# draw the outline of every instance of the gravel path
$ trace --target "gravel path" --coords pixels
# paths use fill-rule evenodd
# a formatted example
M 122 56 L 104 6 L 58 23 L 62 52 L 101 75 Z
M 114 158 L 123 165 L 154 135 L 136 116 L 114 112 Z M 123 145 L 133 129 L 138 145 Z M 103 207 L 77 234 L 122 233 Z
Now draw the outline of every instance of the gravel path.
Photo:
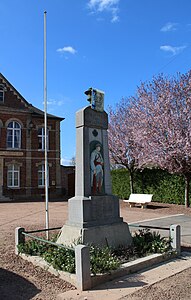
M 70 284 L 65 282 L 22 259 L 14 254 L 14 228 L 21 226 L 28 230 L 44 228 L 45 220 L 45 204 L 41 202 L 35 202 L 33 203 L 0 203 L 0 292 L 0 298 L 3 300 L 25 300 L 32 299 L 45 300 L 56 299 L 56 295 L 71 289 L 76 288 Z M 191 299 L 191 269 L 188 269 L 183 272 L 161 282 L 145 288 L 125 298 L 134 300 L 139 299 L 180 299 L 184 300 Z M 152 203 L 148 208 L 143 210 L 138 208 L 127 209 L 127 204 L 121 201 L 121 214 L 126 222 L 133 222 L 168 215 L 183 213 L 191 216 L 191 208 L 186 209 L 182 206 L 170 205 L 166 204 Z M 63 225 L 67 218 L 67 202 L 49 202 L 50 220 L 50 227 L 58 227 Z
M 14 231 L 15 227 L 22 226 L 27 230 L 30 230 L 44 228 L 44 203 L 38 203 L 1 203 L 0 206 L 0 270 L 0 299 L 5 300 L 21 300 L 34 299 L 43 300 L 56 299 L 56 294 L 72 289 L 76 289 L 72 285 L 43 270 L 39 267 L 32 266 L 34 265 L 26 261 L 14 254 Z M 58 227 L 63 225 L 63 219 L 65 219 L 67 212 L 67 203 L 62 203 L 57 202 L 49 204 L 51 218 L 50 227 Z M 60 217 L 60 222 L 56 217 L 58 210 Z
M 191 268 L 189 268 L 184 271 L 177 274 L 159 282 L 152 285 L 144 288 L 132 294 L 122 298 L 124 300 L 126 299 L 131 300 L 166 300 L 170 299 L 177 300 L 187 300 L 191 299 Z

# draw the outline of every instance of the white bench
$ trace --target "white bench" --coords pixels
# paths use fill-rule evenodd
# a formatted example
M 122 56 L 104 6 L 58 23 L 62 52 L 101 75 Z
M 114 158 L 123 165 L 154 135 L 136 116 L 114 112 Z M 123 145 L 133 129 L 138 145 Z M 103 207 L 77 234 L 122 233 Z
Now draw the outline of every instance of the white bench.
M 134 207 L 136 203 L 141 205 L 141 208 L 146 208 L 148 203 L 151 202 L 152 198 L 153 195 L 151 194 L 130 194 L 130 196 L 128 200 L 124 199 L 123 201 L 129 203 L 130 207 Z

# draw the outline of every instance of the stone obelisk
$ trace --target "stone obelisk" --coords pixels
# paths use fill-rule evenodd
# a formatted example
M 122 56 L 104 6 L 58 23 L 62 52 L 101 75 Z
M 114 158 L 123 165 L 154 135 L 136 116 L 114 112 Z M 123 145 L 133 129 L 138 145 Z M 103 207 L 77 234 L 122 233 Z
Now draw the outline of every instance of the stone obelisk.
M 108 118 L 107 113 L 103 110 L 104 93 L 98 90 L 90 89 L 84 93 L 90 96 L 90 105 L 82 109 L 76 113 L 76 168 L 75 191 L 75 197 L 68 200 L 68 219 L 66 223 L 63 227 L 58 242 L 63 244 L 70 245 L 79 241 L 84 244 L 93 244 L 99 246 L 110 246 L 114 247 L 123 246 L 128 246 L 131 242 L 131 236 L 129 230 L 128 224 L 124 222 L 122 217 L 120 217 L 119 201 L 118 197 L 112 195 L 112 191 L 110 173 L 110 167 L 108 145 Z

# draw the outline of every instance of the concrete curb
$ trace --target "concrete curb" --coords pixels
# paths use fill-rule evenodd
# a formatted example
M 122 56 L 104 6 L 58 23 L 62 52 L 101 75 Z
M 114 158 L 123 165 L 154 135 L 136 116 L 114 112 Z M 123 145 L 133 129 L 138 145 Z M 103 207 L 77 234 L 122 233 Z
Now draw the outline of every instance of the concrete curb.
M 176 252 L 171 252 L 173 253 L 158 254 L 154 254 L 128 262 L 124 264 L 118 269 L 106 274 L 100 274 L 95 276 L 91 275 L 91 288 L 93 288 L 97 286 L 120 277 L 137 272 L 143 269 L 151 267 L 162 262 L 165 262 L 178 256 Z M 37 256 L 31 256 L 24 254 L 19 254 L 22 258 L 32 263 L 36 266 L 38 266 L 49 272 L 54 275 L 70 283 L 76 287 L 78 287 L 76 274 L 71 274 L 67 272 L 56 270 L 48 263 L 42 258 Z
M 146 268 L 151 267 L 162 262 L 168 261 L 170 259 L 177 257 L 176 251 L 171 253 L 161 254 L 154 254 L 128 262 L 122 265 L 119 269 L 112 271 L 108 274 L 103 274 L 97 275 L 92 277 L 92 288 L 112 280 L 123 276 L 126 275 L 134 273 Z
M 57 300 L 97 300 L 101 299 L 108 300 L 117 300 L 128 299 L 128 296 L 145 287 L 150 286 L 165 279 L 183 271 L 191 267 L 191 253 L 184 252 L 178 257 L 173 258 L 168 261 L 159 263 L 150 267 L 144 268 L 143 270 L 136 273 L 130 274 L 124 276 L 101 285 L 91 290 L 82 292 L 78 290 L 71 290 L 61 294 L 57 295 Z

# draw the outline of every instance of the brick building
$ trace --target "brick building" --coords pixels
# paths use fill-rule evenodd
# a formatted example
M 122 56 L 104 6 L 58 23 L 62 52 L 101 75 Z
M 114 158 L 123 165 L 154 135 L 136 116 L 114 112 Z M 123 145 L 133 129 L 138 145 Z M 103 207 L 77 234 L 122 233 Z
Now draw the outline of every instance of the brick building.
M 44 127 L 44 113 L 40 110 L 28 103 L 12 85 L 8 81 L 0 72 L 0 201 L 7 199 L 39 199 L 44 193 L 45 174 L 44 155 L 44 144 L 45 140 Z M 47 114 L 48 150 L 48 172 L 49 192 L 50 198 L 60 196 L 63 192 L 61 175 L 60 156 L 60 123 L 64 118 L 57 117 L 53 115 Z

